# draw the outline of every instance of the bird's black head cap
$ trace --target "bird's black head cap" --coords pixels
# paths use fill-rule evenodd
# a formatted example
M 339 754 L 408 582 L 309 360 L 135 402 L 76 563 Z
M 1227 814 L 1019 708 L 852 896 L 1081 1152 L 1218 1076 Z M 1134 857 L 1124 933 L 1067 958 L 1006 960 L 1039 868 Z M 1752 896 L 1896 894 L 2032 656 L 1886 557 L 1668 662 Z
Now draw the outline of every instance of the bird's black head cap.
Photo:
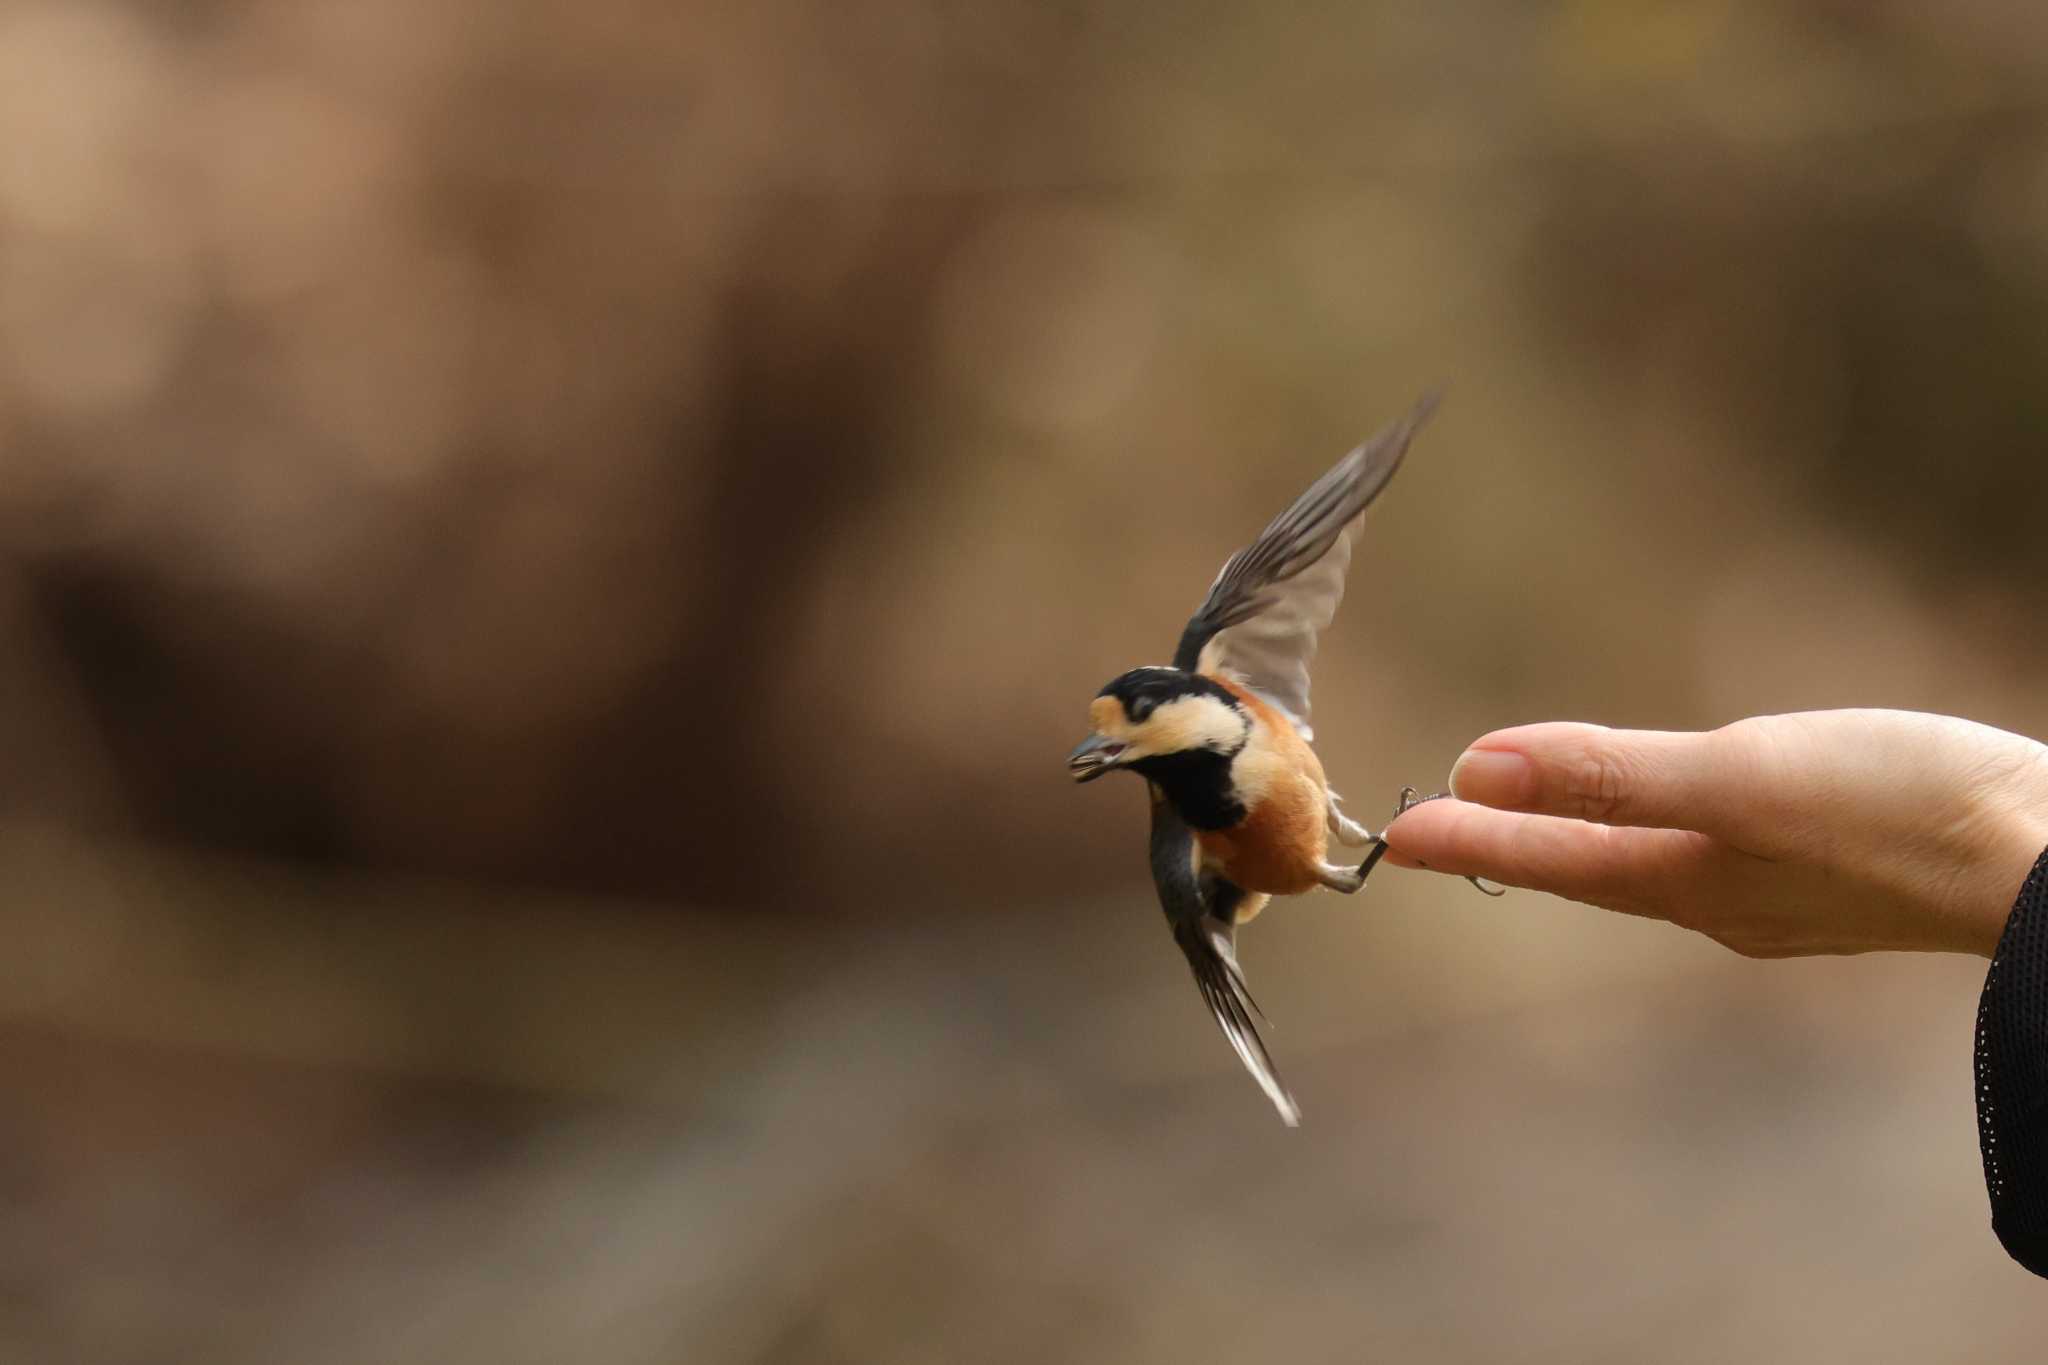
M 1242 709 L 1239 699 L 1225 687 L 1211 678 L 1190 671 L 1164 666 L 1148 666 L 1131 670 L 1110 681 L 1099 691 L 1098 696 L 1116 698 L 1133 725 L 1143 723 L 1157 707 L 1167 702 L 1190 696 L 1205 695 L 1213 697 L 1235 709 Z

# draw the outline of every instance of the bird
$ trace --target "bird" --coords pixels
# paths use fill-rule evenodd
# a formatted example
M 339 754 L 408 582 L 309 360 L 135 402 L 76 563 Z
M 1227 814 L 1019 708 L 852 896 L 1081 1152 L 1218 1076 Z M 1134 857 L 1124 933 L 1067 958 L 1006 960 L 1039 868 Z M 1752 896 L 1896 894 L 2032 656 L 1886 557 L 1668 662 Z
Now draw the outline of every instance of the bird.
M 1335 617 L 1364 513 L 1387 485 L 1440 400 L 1433 390 L 1387 427 L 1345 455 L 1225 563 L 1182 632 L 1170 664 L 1141 666 L 1112 678 L 1089 704 L 1091 732 L 1068 757 L 1068 771 L 1079 784 L 1122 770 L 1144 777 L 1151 801 L 1150 869 L 1162 908 L 1210 1012 L 1243 1064 L 1289 1127 L 1300 1125 L 1301 1109 L 1280 1077 L 1257 1026 L 1265 1017 L 1250 994 L 1236 954 L 1236 930 L 1256 917 L 1275 895 L 1298 895 L 1319 887 L 1346 894 L 1359 891 L 1386 848 L 1385 840 L 1345 814 L 1313 747 L 1309 671 L 1321 633 Z M 1331 860 L 1331 841 L 1372 850 L 1355 866 Z M 1427 798 L 1404 787 L 1395 815 Z

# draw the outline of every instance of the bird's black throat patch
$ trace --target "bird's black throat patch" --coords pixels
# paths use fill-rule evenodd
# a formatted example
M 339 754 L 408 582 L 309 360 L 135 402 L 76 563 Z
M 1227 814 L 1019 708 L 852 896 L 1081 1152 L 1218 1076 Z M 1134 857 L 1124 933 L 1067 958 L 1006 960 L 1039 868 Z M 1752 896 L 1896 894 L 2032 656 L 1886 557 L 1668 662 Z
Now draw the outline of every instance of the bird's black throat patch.
M 1237 799 L 1231 777 L 1232 753 L 1201 747 L 1147 757 L 1127 765 L 1158 785 L 1188 825 L 1201 831 L 1231 828 L 1244 820 L 1248 809 Z M 1244 709 L 1239 698 L 1216 680 L 1182 668 L 1150 666 L 1129 671 L 1105 685 L 1097 695 L 1116 698 L 1133 724 L 1145 722 L 1160 705 L 1186 697 L 1208 695 L 1241 714 Z
M 1233 827 L 1245 820 L 1248 808 L 1237 798 L 1231 778 L 1232 755 L 1204 748 L 1142 758 L 1128 766 L 1158 785 L 1188 825 L 1199 830 L 1219 830 Z

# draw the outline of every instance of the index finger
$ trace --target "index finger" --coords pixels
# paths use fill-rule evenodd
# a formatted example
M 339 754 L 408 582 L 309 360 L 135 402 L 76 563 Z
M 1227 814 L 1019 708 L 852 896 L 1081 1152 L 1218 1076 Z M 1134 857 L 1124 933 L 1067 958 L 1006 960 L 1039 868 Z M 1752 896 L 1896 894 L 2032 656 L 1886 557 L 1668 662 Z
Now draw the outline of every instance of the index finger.
M 1682 901 L 1708 866 L 1713 841 L 1689 831 L 1613 827 L 1554 817 L 1504 812 L 1455 800 L 1421 803 L 1397 818 L 1384 833 L 1393 863 L 1462 876 L 1478 876 L 1510 886 L 1538 890 L 1625 913 L 1666 917 L 1661 907 Z

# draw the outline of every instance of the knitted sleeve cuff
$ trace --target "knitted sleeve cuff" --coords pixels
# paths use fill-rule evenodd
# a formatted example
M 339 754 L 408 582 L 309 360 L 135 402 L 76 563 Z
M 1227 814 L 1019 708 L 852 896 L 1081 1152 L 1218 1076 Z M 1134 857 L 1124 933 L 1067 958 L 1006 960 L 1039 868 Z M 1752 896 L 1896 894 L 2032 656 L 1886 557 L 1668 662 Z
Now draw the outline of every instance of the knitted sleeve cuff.
M 2033 867 L 2013 907 L 1984 983 L 1977 1019 L 1975 1066 L 1980 1143 L 1995 1234 L 2013 1259 L 2037 1275 L 2048 1276 L 2048 850 Z

